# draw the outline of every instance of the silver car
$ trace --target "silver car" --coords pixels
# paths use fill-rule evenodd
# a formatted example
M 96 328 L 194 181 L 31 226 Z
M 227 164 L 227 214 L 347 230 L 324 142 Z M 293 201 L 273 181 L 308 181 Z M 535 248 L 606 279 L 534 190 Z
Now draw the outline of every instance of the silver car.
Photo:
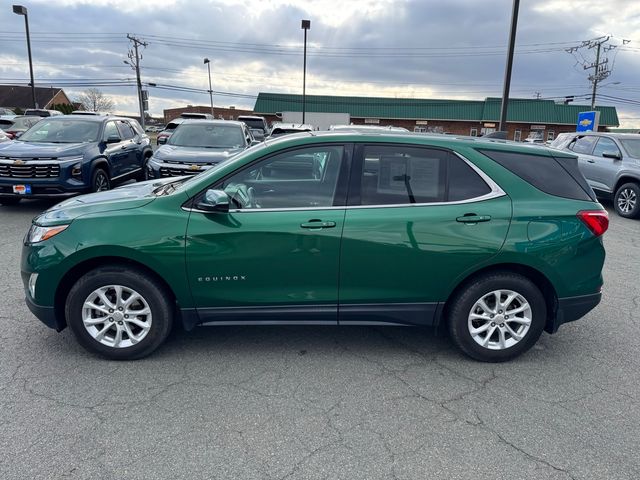
M 598 196 L 612 199 L 617 213 L 621 216 L 627 218 L 640 218 L 640 135 L 599 132 L 573 132 L 560 134 L 550 145 L 554 148 L 577 153 L 579 167 L 586 180 Z

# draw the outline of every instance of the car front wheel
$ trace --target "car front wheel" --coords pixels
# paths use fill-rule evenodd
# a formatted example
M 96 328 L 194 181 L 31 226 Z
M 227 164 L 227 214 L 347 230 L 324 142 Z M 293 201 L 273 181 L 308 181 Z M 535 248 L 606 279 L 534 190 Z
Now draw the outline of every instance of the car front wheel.
M 87 350 L 113 360 L 133 360 L 149 355 L 163 343 L 170 331 L 173 319 L 173 310 L 166 289 L 153 277 L 143 272 L 125 267 L 99 267 L 89 272 L 79 279 L 70 290 L 65 306 L 65 311 L 67 322 L 78 341 Z
M 91 191 L 94 192 L 105 191 L 110 189 L 110 181 L 108 173 L 104 169 L 100 168 L 96 168 L 92 174 L 91 187 Z
M 636 183 L 626 183 L 619 187 L 615 194 L 614 201 L 615 211 L 621 216 L 627 218 L 638 218 L 640 215 L 640 185 Z
M 532 347 L 540 337 L 546 321 L 546 305 L 543 295 L 533 282 L 521 275 L 506 272 L 486 275 L 475 280 L 453 298 L 449 311 L 448 322 L 449 331 L 454 342 L 465 354 L 477 360 L 489 362 L 507 361 L 523 353 Z

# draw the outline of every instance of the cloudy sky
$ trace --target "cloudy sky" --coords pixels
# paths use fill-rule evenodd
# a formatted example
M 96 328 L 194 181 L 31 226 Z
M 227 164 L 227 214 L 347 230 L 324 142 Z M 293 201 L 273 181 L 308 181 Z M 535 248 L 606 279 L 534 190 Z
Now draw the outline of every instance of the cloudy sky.
M 160 115 L 163 109 L 188 104 L 208 105 L 208 79 L 204 56 L 211 59 L 215 105 L 252 108 L 258 92 L 302 93 L 302 33 L 300 19 L 312 20 L 308 41 L 307 94 L 321 94 L 428 98 L 480 99 L 501 94 L 512 0 L 54 0 L 24 0 L 29 12 L 36 85 L 62 85 L 72 98 L 94 84 L 115 100 L 117 113 L 136 114 L 137 104 L 133 70 L 124 64 L 130 44 L 127 32 L 147 42 L 142 61 L 142 81 L 158 84 L 150 89 L 150 113 Z M 609 44 L 618 47 L 606 52 L 613 74 L 602 82 L 598 104 L 617 106 L 622 126 L 640 128 L 640 2 L 628 0 L 522 0 L 521 5 L 511 95 L 522 98 L 559 98 L 569 95 L 581 96 L 577 103 L 587 103 L 590 87 L 583 65 L 594 61 L 594 49 L 582 48 L 572 54 L 565 50 L 590 39 L 609 34 Z M 23 17 L 12 14 L 10 1 L 0 5 L 0 84 L 27 83 L 28 71 Z

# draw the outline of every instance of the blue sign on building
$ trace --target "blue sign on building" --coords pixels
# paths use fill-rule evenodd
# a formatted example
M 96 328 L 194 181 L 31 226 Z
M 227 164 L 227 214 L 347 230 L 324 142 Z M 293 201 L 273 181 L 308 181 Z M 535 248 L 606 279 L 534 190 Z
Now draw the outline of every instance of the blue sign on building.
M 580 112 L 578 115 L 577 127 L 576 132 L 584 132 L 597 131 L 599 125 L 600 111 L 589 111 L 587 112 Z

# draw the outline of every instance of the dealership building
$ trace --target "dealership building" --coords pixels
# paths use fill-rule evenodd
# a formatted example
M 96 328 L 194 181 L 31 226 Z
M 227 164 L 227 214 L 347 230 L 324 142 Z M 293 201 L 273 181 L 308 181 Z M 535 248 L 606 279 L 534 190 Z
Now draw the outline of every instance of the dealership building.
M 501 105 L 501 98 L 488 97 L 483 100 L 456 100 L 341 96 L 306 95 L 305 111 L 332 114 L 344 118 L 347 113 L 352 124 L 389 125 L 404 127 L 411 131 L 443 133 L 478 136 L 497 131 Z M 507 138 L 518 141 L 534 135 L 550 141 L 560 133 L 575 131 L 579 112 L 591 111 L 590 105 L 557 103 L 552 100 L 511 98 L 509 102 L 507 118 Z M 269 122 L 280 121 L 284 112 L 302 112 L 302 95 L 260 92 L 254 107 L 254 114 L 265 116 Z M 620 126 L 616 109 L 612 106 L 596 106 L 595 110 L 600 112 L 599 130 Z

